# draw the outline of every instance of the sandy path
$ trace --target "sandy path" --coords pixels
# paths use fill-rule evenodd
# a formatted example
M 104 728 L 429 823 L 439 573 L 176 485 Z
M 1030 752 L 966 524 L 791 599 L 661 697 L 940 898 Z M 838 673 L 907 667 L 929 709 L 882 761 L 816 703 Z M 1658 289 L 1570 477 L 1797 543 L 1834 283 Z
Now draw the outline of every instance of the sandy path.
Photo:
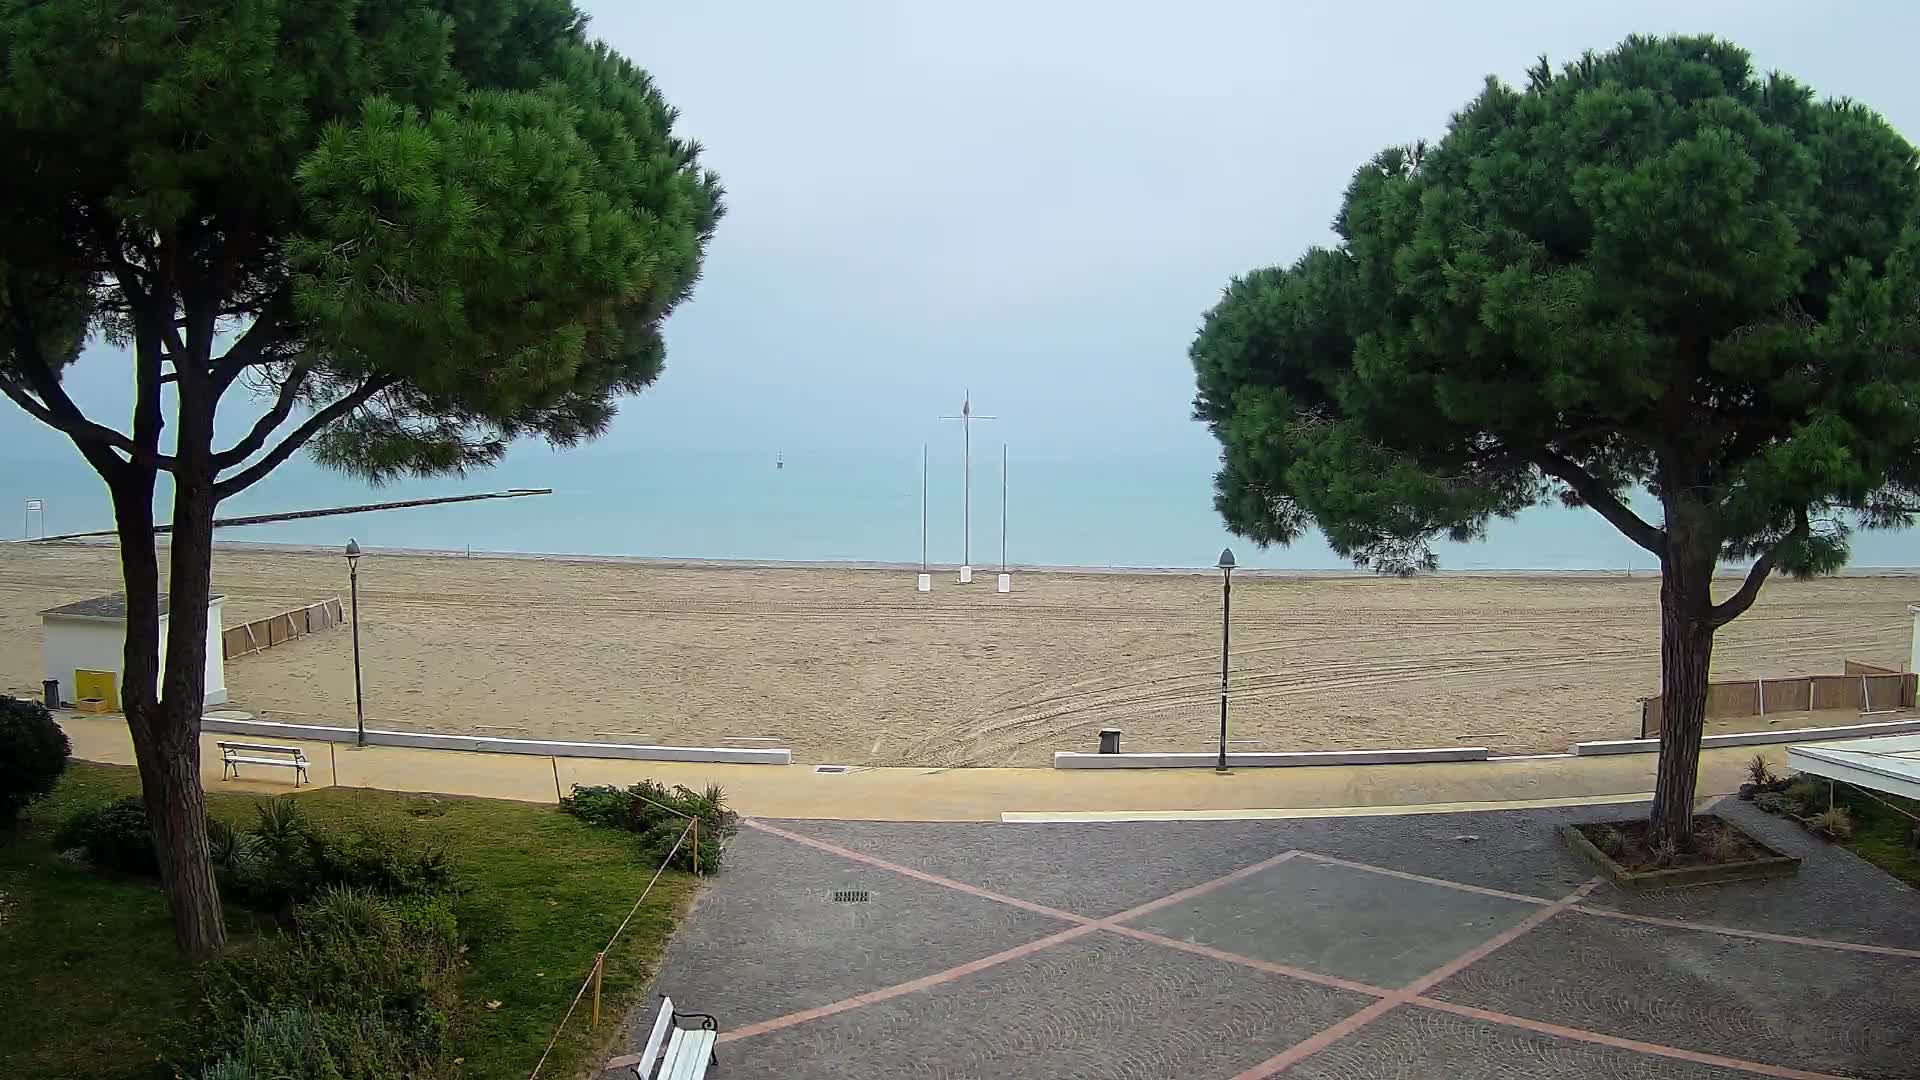
M 797 760 L 881 764 L 1046 764 L 1053 749 L 1093 748 L 1099 727 L 1122 727 L 1128 749 L 1208 749 L 1217 728 L 1219 588 L 1216 578 L 1020 573 L 1012 596 L 995 596 L 990 574 L 963 588 L 943 574 L 931 596 L 913 593 L 911 573 L 841 569 L 749 569 L 374 555 L 362 565 L 363 640 L 369 716 L 396 724 L 440 730 L 709 743 L 762 736 L 795 749 Z M 1239 579 L 1234 590 L 1233 733 L 1245 748 L 1306 749 L 1475 743 L 1506 753 L 1560 750 L 1573 740 L 1637 735 L 1639 697 L 1657 688 L 1657 582 L 1651 579 L 1430 577 L 1421 579 Z M 1839 670 L 1845 656 L 1900 666 L 1908 651 L 1907 602 L 1920 600 L 1920 580 L 1854 577 L 1770 584 L 1754 610 L 1721 633 L 1714 670 L 1726 679 Z M 100 547 L 0 547 L 0 688 L 32 693 L 40 678 L 37 610 L 118 588 L 112 551 Z M 228 664 L 234 706 L 286 719 L 352 720 L 350 637 L 342 628 Z M 229 625 L 347 590 L 342 560 L 333 555 L 222 550 L 215 564 Z

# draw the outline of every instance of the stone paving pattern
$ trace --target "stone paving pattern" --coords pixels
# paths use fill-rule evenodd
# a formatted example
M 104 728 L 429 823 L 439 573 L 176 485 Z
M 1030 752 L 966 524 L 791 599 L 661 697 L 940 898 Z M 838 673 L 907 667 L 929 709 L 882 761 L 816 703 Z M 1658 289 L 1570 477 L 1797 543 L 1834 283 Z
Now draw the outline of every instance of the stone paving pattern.
M 1286 1051 L 1285 1077 L 1603 1077 L 1705 1080 L 1756 1075 L 1920 1076 L 1920 959 L 1760 940 L 1562 910 L 1536 925 L 1547 906 L 1384 874 L 1385 869 L 1558 902 L 1592 876 L 1554 834 L 1566 821 L 1631 819 L 1643 807 L 1605 806 L 1447 815 L 1275 821 L 1020 825 L 779 821 L 793 834 L 1059 911 L 1035 912 L 748 828 L 674 942 L 656 986 L 685 1008 L 718 1014 L 723 1034 L 771 1020 L 765 1029 L 722 1043 L 715 1080 L 738 1078 L 1235 1078 Z M 1802 878 L 1629 895 L 1602 884 L 1583 902 L 1593 908 L 1920 951 L 1920 894 L 1805 832 L 1728 800 L 1720 810 L 1780 849 L 1807 859 Z M 1428 999 L 1491 1012 L 1456 1016 L 1397 997 L 1383 1014 L 1378 999 L 1462 956 L 1474 962 L 1427 990 Z M 1205 890 L 1129 917 L 1123 926 L 1165 938 L 1141 941 L 1073 920 L 1108 918 L 1198 885 Z M 1290 850 L 1304 853 L 1223 882 L 1216 880 Z M 837 889 L 869 889 L 868 904 L 833 904 Z M 1484 943 L 1513 927 L 1519 936 L 1475 960 Z M 1342 991 L 1287 975 L 1333 976 Z M 838 1003 L 834 1014 L 796 1018 L 789 1014 Z M 1011 960 L 952 971 L 1011 949 Z M 1329 863 L 1315 855 L 1367 864 L 1372 870 Z M 1371 1007 L 1370 1024 L 1341 1023 Z M 1065 930 L 1069 939 L 1021 949 Z M 878 999 L 845 1000 L 894 986 Z

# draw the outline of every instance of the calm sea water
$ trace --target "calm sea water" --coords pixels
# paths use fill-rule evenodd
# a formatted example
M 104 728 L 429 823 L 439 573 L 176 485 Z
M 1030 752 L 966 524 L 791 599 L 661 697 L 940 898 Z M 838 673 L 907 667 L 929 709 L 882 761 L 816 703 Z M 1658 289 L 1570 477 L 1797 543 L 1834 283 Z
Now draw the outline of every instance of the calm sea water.
M 787 450 L 778 469 L 773 454 L 652 452 L 590 446 L 557 453 L 541 447 L 521 447 L 496 469 L 461 478 L 406 481 L 377 489 L 297 458 L 221 510 L 227 516 L 520 487 L 553 487 L 551 496 L 372 513 L 221 530 L 221 539 L 320 545 L 342 544 L 350 536 L 375 547 L 700 558 L 913 563 L 922 556 L 919 453 L 858 455 Z M 1144 567 L 1210 566 L 1224 545 L 1249 567 L 1338 570 L 1349 566 L 1316 537 L 1265 552 L 1227 533 L 1211 506 L 1212 455 L 1199 452 L 1130 461 L 1012 457 L 1007 496 L 1007 559 L 1014 564 Z M 1441 547 L 1443 570 L 1612 570 L 1650 567 L 1649 559 L 1589 511 L 1549 507 L 1495 525 L 1486 543 Z M 106 491 L 81 460 L 58 457 L 11 463 L 0 475 L 0 536 L 21 536 L 24 499 L 46 499 L 45 532 L 60 533 L 111 527 Z M 962 469 L 958 456 L 934 456 L 929 464 L 928 557 L 937 564 L 959 563 L 963 556 Z M 1002 520 L 998 446 L 973 461 L 972 560 L 979 567 L 999 564 Z M 1920 535 L 1905 533 L 1862 534 L 1856 541 L 1854 566 L 1920 566 Z

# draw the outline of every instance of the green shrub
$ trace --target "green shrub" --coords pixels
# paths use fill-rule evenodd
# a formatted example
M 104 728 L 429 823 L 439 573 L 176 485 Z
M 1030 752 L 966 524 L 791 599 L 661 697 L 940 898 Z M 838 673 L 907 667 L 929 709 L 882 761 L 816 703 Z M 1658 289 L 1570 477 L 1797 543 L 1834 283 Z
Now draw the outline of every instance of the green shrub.
M 94 866 L 124 873 L 151 876 L 159 873 L 145 805 L 140 796 L 127 796 L 110 803 L 94 803 L 82 805 L 71 813 L 56 833 L 55 842 L 62 850 L 80 848 Z
M 0 826 L 12 825 L 30 803 L 50 794 L 66 767 L 70 748 L 69 740 L 46 708 L 37 703 L 0 695 Z
M 719 869 L 727 841 L 737 829 L 737 817 L 726 807 L 724 790 L 717 784 L 698 792 L 684 786 L 670 787 L 644 779 L 624 790 L 608 785 L 574 786 L 571 795 L 561 798 L 560 809 L 596 826 L 625 829 L 638 835 L 640 856 L 649 862 L 660 862 L 673 852 L 672 866 L 690 871 L 695 865 L 692 837 L 681 840 L 690 818 L 700 819 L 698 867 L 703 871 Z
M 1825 807 L 1829 799 L 1829 789 L 1827 785 L 1813 779 L 1803 777 L 1793 781 L 1786 789 L 1784 794 L 1788 803 L 1795 807 L 1798 814 L 1804 816 L 1816 813 Z
M 221 865 L 227 890 L 237 901 L 262 910 L 286 911 L 330 886 L 362 887 L 383 894 L 438 894 L 453 890 L 452 862 L 444 848 L 432 843 L 411 844 L 385 832 L 365 828 L 330 834 L 313 826 L 291 798 L 256 803 L 256 821 L 250 833 L 236 843 L 233 859 Z
M 213 1030 L 243 1032 L 237 1044 L 202 1073 L 204 1080 L 290 1076 L 401 1077 L 435 1073 L 446 1048 L 448 1016 L 456 1002 L 460 947 L 457 922 L 445 897 L 384 897 L 364 888 L 330 886 L 295 910 L 294 930 L 230 949 L 205 970 L 205 989 Z
M 1832 840 L 1846 840 L 1851 838 L 1854 830 L 1851 814 L 1846 806 L 1836 804 L 1814 815 L 1808 822 L 1808 828 Z

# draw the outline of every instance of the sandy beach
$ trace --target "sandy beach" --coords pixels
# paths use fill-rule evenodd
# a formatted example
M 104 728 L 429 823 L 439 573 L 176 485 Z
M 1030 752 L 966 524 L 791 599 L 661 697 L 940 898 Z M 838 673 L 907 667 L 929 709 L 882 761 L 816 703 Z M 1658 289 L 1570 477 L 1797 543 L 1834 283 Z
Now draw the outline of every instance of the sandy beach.
M 713 567 L 621 562 L 374 554 L 361 564 L 362 633 L 368 717 L 381 724 L 427 730 L 686 744 L 788 745 L 798 761 L 888 765 L 1045 765 L 1055 749 L 1094 749 L 1100 727 L 1123 728 L 1126 749 L 1208 749 L 1216 737 L 1220 617 L 1217 577 L 1022 572 L 1011 595 L 995 595 L 990 573 L 963 587 L 942 573 L 931 595 L 915 594 L 910 571 L 811 567 Z M 1657 690 L 1657 580 L 1648 577 L 1440 576 L 1413 579 L 1241 577 L 1234 586 L 1232 735 L 1243 749 L 1309 749 L 1476 744 L 1507 754 L 1562 750 L 1574 740 L 1636 736 L 1639 697 Z M 1839 671 L 1846 657 L 1902 667 L 1920 580 L 1851 576 L 1807 582 L 1772 581 L 1753 610 L 1720 634 L 1714 673 L 1724 679 Z M 57 544 L 0 546 L 0 689 L 38 694 L 40 609 L 118 589 L 115 553 L 108 547 Z M 269 718 L 353 722 L 350 634 L 340 627 L 227 663 L 231 705 Z M 336 554 L 222 548 L 214 564 L 228 626 L 348 591 L 344 563 Z

